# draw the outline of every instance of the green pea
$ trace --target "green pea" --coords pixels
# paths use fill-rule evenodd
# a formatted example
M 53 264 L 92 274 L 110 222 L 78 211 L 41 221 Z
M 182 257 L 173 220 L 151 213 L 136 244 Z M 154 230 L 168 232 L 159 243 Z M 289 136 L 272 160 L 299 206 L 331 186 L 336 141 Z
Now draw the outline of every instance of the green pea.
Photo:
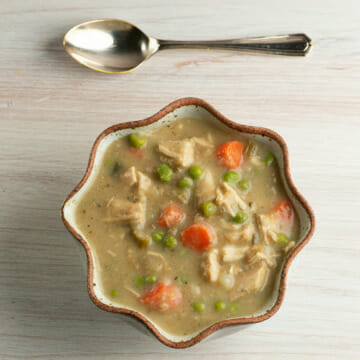
M 142 276 L 136 276 L 134 279 L 134 283 L 137 288 L 139 288 L 143 287 L 144 283 L 144 277 Z
M 239 212 L 234 216 L 232 220 L 236 223 L 241 224 L 247 221 L 248 219 L 248 214 L 246 212 L 242 211 Z
M 193 165 L 195 166 L 191 166 L 188 171 L 189 176 L 194 180 L 196 180 L 200 179 L 203 173 L 203 171 L 199 166 Z
M 171 181 L 173 175 L 173 171 L 172 170 L 168 164 L 161 164 L 157 167 L 156 172 L 158 174 L 159 178 L 162 182 L 167 182 Z
M 185 177 L 178 182 L 178 187 L 181 189 L 188 188 L 192 186 L 193 184 L 193 180 L 189 177 Z
M 168 236 L 165 237 L 163 242 L 164 246 L 169 248 L 173 248 L 177 246 L 177 239 L 173 236 L 168 235 Z
M 268 166 L 272 165 L 273 161 L 274 163 L 275 158 L 273 154 L 271 153 L 269 153 L 265 155 L 264 162 L 267 167 Z
M 204 203 L 201 206 L 202 211 L 204 215 L 204 216 L 209 217 L 215 214 L 215 213 L 217 209 L 216 205 L 212 202 L 209 201 Z
M 129 135 L 129 141 L 130 145 L 136 148 L 139 148 L 146 144 L 146 139 L 140 135 L 136 133 L 133 133 Z
M 159 243 L 163 241 L 165 234 L 163 231 L 159 231 L 157 232 L 156 232 L 152 234 L 152 238 L 154 242 Z
M 237 185 L 240 189 L 244 190 L 248 190 L 250 187 L 250 181 L 248 180 L 244 180 L 240 181 Z
M 220 300 L 219 300 L 215 302 L 214 307 L 216 311 L 224 311 L 226 309 L 226 305 L 225 302 L 224 302 Z
M 144 278 L 146 279 L 144 279 L 146 284 L 152 284 L 156 282 L 157 280 L 156 276 L 154 275 L 149 275 Z
M 112 289 L 111 292 L 111 297 L 113 297 L 113 298 L 117 296 L 118 293 L 116 289 Z
M 188 285 L 188 280 L 187 279 L 184 275 L 180 275 L 179 278 L 180 282 L 186 285 L 187 283 Z
M 232 313 L 237 313 L 241 308 L 240 304 L 236 303 L 232 303 L 229 307 L 229 311 Z
M 278 233 L 277 236 L 277 242 L 283 244 L 285 244 L 289 242 L 290 240 L 288 236 L 286 234 L 282 233 Z
M 239 179 L 239 174 L 234 171 L 229 171 L 224 174 L 223 179 L 224 181 L 230 183 L 234 183 L 238 181 Z
M 192 304 L 193 310 L 200 313 L 204 311 L 205 309 L 205 305 L 204 303 L 200 301 L 197 301 Z

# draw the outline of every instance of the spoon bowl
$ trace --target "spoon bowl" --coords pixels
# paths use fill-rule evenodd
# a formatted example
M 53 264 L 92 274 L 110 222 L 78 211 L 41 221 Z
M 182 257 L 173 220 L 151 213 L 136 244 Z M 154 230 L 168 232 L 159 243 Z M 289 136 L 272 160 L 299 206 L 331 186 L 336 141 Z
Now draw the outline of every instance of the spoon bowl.
M 311 46 L 311 40 L 304 34 L 283 35 L 229 40 L 201 41 L 183 41 L 159 40 L 149 36 L 144 33 L 134 25 L 126 21 L 114 19 L 102 19 L 89 21 L 78 25 L 69 30 L 64 37 L 63 45 L 68 54 L 81 64 L 97 71 L 109 73 L 122 73 L 132 71 L 158 51 L 164 49 L 188 48 L 215 49 L 268 53 L 280 55 L 305 56 Z
M 68 54 L 80 63 L 94 70 L 111 73 L 121 73 L 131 71 L 156 52 L 159 46 L 157 40 L 148 36 L 135 26 L 127 22 L 114 19 L 108 19 L 106 20 L 96 20 L 83 23 L 76 26 L 69 30 L 66 34 L 63 41 L 64 47 Z

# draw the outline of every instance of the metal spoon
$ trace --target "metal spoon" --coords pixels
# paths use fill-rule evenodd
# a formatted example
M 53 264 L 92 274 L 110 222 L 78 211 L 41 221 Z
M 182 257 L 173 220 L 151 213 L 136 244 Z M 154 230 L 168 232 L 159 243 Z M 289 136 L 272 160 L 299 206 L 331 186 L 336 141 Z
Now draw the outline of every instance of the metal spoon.
M 274 54 L 279 55 L 304 56 L 309 50 L 311 46 L 311 39 L 304 34 L 297 34 L 261 37 L 226 40 L 204 41 L 184 41 L 158 40 L 145 34 L 134 25 L 125 21 L 113 19 L 104 19 L 85 22 L 74 27 L 67 32 L 63 40 L 63 45 L 68 54 L 80 63 L 94 70 L 109 73 L 122 73 L 132 71 L 158 51 L 166 49 L 189 48 L 231 50 Z

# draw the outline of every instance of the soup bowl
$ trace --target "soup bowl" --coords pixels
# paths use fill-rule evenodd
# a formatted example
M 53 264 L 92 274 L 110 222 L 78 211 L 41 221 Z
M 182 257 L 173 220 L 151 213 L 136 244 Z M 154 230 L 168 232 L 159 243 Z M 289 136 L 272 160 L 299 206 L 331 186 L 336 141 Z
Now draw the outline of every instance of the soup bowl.
M 110 127 L 102 132 L 96 140 L 92 148 L 87 169 L 83 178 L 67 197 L 62 207 L 62 217 L 64 224 L 85 249 L 87 260 L 87 282 L 89 295 L 92 301 L 100 308 L 109 312 L 125 314 L 134 318 L 146 325 L 161 342 L 168 346 L 176 348 L 184 348 L 194 345 L 216 331 L 225 327 L 255 323 L 263 321 L 273 316 L 279 309 L 284 299 L 287 273 L 293 259 L 310 239 L 314 231 L 315 221 L 313 212 L 307 202 L 294 185 L 290 175 L 288 150 L 285 142 L 281 136 L 269 129 L 238 124 L 228 119 L 203 100 L 196 98 L 183 98 L 173 102 L 151 117 L 138 121 L 122 123 Z M 182 117 L 218 122 L 250 139 L 266 143 L 271 149 L 277 160 L 285 190 L 294 207 L 299 219 L 300 229 L 299 238 L 295 246 L 285 259 L 277 276 L 273 292 L 267 304 L 260 311 L 249 316 L 240 316 L 216 322 L 207 327 L 187 336 L 177 336 L 167 332 L 140 312 L 134 309 L 116 304 L 102 291 L 96 256 L 85 236 L 76 224 L 75 217 L 76 206 L 94 181 L 97 175 L 107 148 L 115 141 L 120 138 L 128 135 L 136 128 L 154 129 Z

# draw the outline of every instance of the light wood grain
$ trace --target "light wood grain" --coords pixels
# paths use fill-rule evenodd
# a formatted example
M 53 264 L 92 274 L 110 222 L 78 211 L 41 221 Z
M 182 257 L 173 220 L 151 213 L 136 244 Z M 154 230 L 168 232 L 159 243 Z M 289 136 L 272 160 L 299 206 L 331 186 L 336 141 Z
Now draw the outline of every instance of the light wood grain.
M 135 0 L 75 1 L 27 1 L 2 1 L 0 9 L 0 346 L 0 359 L 184 359 L 360 359 L 360 224 L 359 220 L 360 180 L 360 6 L 358 1 L 271 1 L 145 1 Z M 289 273 L 286 299 L 278 314 L 266 322 L 247 327 L 230 336 L 205 342 L 191 349 L 180 351 L 169 349 L 129 324 L 122 317 L 101 311 L 89 301 L 86 289 L 85 275 L 75 241 L 66 231 L 60 219 L 60 208 L 63 200 L 83 174 L 92 142 L 101 130 L 114 123 L 140 119 L 152 114 L 171 101 L 184 95 L 204 98 L 231 119 L 244 123 L 269 127 L 280 133 L 289 145 L 292 172 L 295 182 L 313 207 L 317 218 L 317 228 L 314 238 L 294 262 Z M 222 52 L 188 51 L 169 51 L 157 55 L 133 73 L 113 76 L 94 72 L 80 66 L 67 56 L 61 46 L 61 38 L 69 27 L 85 20 L 106 17 L 117 17 L 133 22 L 151 35 L 179 39 L 207 39 L 296 32 L 306 32 L 313 40 L 314 46 L 308 58 L 264 57 Z

